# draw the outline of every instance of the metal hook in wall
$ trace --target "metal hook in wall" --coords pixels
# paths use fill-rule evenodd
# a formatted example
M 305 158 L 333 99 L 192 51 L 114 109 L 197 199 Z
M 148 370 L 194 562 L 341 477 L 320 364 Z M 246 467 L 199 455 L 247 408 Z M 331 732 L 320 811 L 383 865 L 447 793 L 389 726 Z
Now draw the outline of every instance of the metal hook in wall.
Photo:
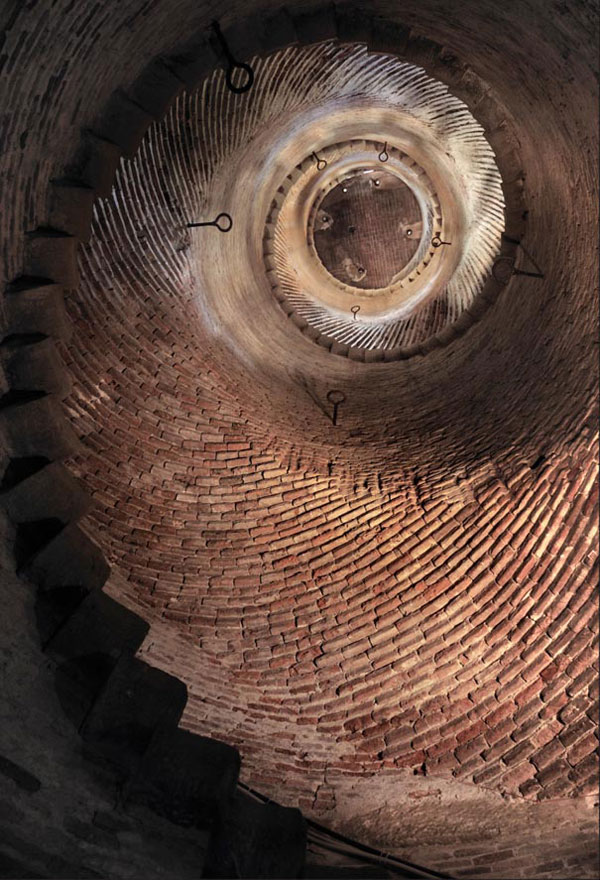
M 440 234 L 436 234 L 431 240 L 431 244 L 435 249 L 443 245 L 450 245 L 453 243 L 442 240 Z
M 243 93 L 249 90 L 253 84 L 254 80 L 254 72 L 250 65 L 235 59 L 222 33 L 219 25 L 217 21 L 213 21 L 211 26 L 227 61 L 226 78 L 227 87 L 233 92 L 237 94 Z M 236 68 L 243 71 L 247 77 L 246 81 L 242 85 L 236 86 L 233 82 L 233 73 Z
M 319 158 L 317 154 L 313 151 L 311 155 L 314 157 L 316 164 L 318 170 L 324 170 L 327 166 L 328 162 L 324 159 Z
M 221 213 L 212 221 L 189 223 L 185 225 L 189 228 L 198 227 L 214 226 L 222 232 L 227 232 L 231 230 L 233 223 L 231 216 L 226 213 Z M 221 218 L 225 218 L 224 225 L 220 225 L 219 222 Z
M 379 160 L 382 162 L 387 162 L 389 158 L 389 155 L 387 151 L 387 142 L 385 142 L 382 150 L 378 155 Z
M 354 320 L 356 320 L 358 312 L 360 311 L 360 305 L 354 305 L 356 306 L 352 306 L 351 311 L 352 312 L 354 316 Z
M 337 414 L 339 405 L 346 400 L 344 393 L 342 391 L 333 389 L 327 393 L 327 398 L 329 402 L 333 404 L 332 422 L 334 426 L 337 424 Z
M 503 256 L 496 259 L 492 266 L 492 275 L 495 281 L 500 284 L 505 285 L 507 284 L 514 273 L 514 257 Z
M 501 256 L 497 258 L 492 268 L 493 277 L 500 283 L 507 284 L 512 274 L 544 279 L 545 276 L 537 262 L 525 247 L 520 239 L 513 238 L 502 232 L 502 239 L 507 242 L 516 246 L 522 251 L 526 258 L 532 265 L 536 271 L 527 271 L 523 269 L 519 269 L 515 267 L 516 257 L 505 256 Z M 511 271 L 507 274 L 507 264 L 510 264 Z M 504 265 L 504 272 L 500 271 Z
M 514 264 L 516 258 L 503 256 L 496 259 L 492 267 L 492 275 L 495 281 L 503 285 L 507 285 L 513 275 L 518 275 L 544 279 L 544 274 L 540 272 L 531 272 L 516 268 Z

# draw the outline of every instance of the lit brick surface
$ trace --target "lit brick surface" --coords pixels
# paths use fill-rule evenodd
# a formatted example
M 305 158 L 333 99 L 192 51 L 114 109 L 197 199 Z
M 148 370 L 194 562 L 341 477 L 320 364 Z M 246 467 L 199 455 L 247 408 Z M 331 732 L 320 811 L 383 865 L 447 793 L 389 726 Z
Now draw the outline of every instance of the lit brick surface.
M 111 590 L 157 626 L 148 651 L 152 661 L 185 679 L 191 695 L 183 720 L 191 730 L 221 738 L 241 748 L 247 779 L 269 793 L 284 780 L 284 791 L 307 806 L 328 768 L 352 775 L 407 768 L 467 780 L 509 795 L 539 798 L 592 793 L 596 776 L 589 756 L 594 724 L 587 715 L 596 674 L 594 435 L 585 411 L 572 399 L 528 414 L 522 385 L 546 381 L 533 354 L 528 372 L 510 373 L 489 361 L 492 354 L 501 361 L 523 303 L 511 289 L 485 327 L 445 355 L 417 365 L 425 387 L 400 388 L 418 368 L 412 362 L 354 378 L 352 398 L 336 431 L 302 390 L 263 376 L 208 330 L 199 293 L 198 260 L 210 258 L 210 244 L 177 247 L 177 219 L 194 211 L 186 181 L 193 173 L 194 144 L 170 170 L 162 151 L 173 150 L 188 104 L 184 98 L 161 127 L 153 128 L 135 163 L 122 166 L 114 198 L 98 204 L 92 242 L 81 254 L 82 290 L 67 301 L 77 331 L 65 355 L 75 387 L 67 408 L 88 452 L 72 463 L 98 501 L 88 528 L 107 551 L 119 577 Z M 455 423 L 428 435 L 424 428 L 442 361 L 456 384 L 491 329 L 499 341 L 478 367 L 501 376 L 471 408 L 451 407 Z M 498 407 L 511 399 L 530 431 L 522 446 L 495 443 L 493 456 L 474 451 L 498 420 Z M 380 404 L 389 421 L 380 425 L 370 408 L 377 375 L 411 400 L 412 412 L 400 420 L 389 415 L 390 396 Z M 576 698 L 581 703 L 574 721 L 564 711 Z M 539 340 L 532 327 L 522 329 L 534 349 Z M 566 435 L 557 426 L 571 418 L 575 422 Z M 440 401 L 439 420 L 451 415 Z

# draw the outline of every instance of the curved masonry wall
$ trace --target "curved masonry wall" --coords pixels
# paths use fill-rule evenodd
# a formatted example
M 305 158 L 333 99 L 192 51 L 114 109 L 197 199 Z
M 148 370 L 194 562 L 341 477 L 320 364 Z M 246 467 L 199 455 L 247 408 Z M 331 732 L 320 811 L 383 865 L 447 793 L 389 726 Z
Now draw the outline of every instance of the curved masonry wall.
M 587 53 L 571 49 L 591 26 L 587 4 L 549 19 L 533 2 L 505 14 L 484 6 L 457 21 L 457 6 L 431 17 L 423 40 L 416 5 L 392 39 L 412 61 L 463 89 L 487 129 L 505 178 L 519 191 L 523 210 L 506 219 L 512 254 L 525 269 L 525 247 L 545 277 L 516 276 L 474 326 L 445 349 L 422 353 L 399 365 L 391 392 L 376 396 L 356 365 L 348 376 L 319 363 L 307 389 L 211 337 L 191 292 L 202 250 L 173 259 L 157 222 L 139 236 L 134 195 L 165 182 L 161 166 L 141 161 L 158 129 L 152 129 L 136 158 L 144 133 L 185 84 L 190 89 L 203 73 L 184 52 L 133 80 L 152 57 L 172 54 L 179 41 L 177 13 L 202 30 L 202 12 L 183 3 L 150 9 L 131 1 L 76 20 L 27 8 L 8 21 L 5 72 L 12 87 L 4 181 L 18 165 L 23 184 L 4 212 L 5 331 L 3 420 L 8 468 L 6 502 L 29 578 L 46 587 L 71 586 L 70 576 L 101 587 L 108 575 L 96 544 L 113 567 L 104 592 L 152 626 L 138 656 L 186 682 L 189 694 L 181 726 L 236 746 L 243 757 L 242 779 L 266 794 L 370 842 L 463 876 L 594 876 L 590 810 L 597 789 L 596 438 L 596 374 L 590 277 L 595 267 L 583 230 L 593 223 L 593 87 Z M 261 33 L 263 42 L 293 35 L 305 42 L 338 36 L 389 51 L 390 29 L 368 17 L 339 14 L 279 19 Z M 335 380 L 349 382 L 353 390 L 336 432 L 315 403 Z M 43 49 L 41 69 L 49 71 L 43 112 L 25 57 Z M 262 28 L 243 26 L 227 35 L 241 56 L 257 50 L 242 39 Z M 119 149 L 131 158 L 120 165 L 116 185 L 128 198 L 110 200 L 110 163 L 117 168 Z M 93 137 L 73 164 L 80 128 L 90 127 L 119 146 Z M 80 249 L 80 288 L 73 263 L 77 237 L 85 242 L 96 191 L 92 239 Z M 41 458 L 68 460 L 46 483 Z M 507 829 L 498 835 L 481 818 L 481 805 Z M 95 497 L 91 511 L 79 496 L 70 473 Z M 450 829 L 449 804 L 462 809 L 462 827 Z M 510 119 L 482 118 L 498 105 L 510 108 Z M 60 291 L 47 280 L 66 286 L 67 316 L 60 311 Z M 36 484 L 15 493 L 27 474 Z M 76 174 L 94 190 L 71 185 Z M 406 835 L 398 843 L 399 808 Z M 71 524 L 56 537 L 55 522 Z M 543 833 L 554 822 L 552 845 Z M 119 86 L 131 97 L 109 95 Z

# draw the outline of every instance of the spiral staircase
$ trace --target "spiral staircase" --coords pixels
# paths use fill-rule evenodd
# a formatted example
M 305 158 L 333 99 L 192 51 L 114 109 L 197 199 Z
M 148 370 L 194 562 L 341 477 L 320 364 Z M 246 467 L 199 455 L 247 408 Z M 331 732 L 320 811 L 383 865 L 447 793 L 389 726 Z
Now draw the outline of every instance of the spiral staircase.
M 5 288 L 1 421 L 6 455 L 0 499 L 14 532 L 15 571 L 35 593 L 35 621 L 63 712 L 80 734 L 85 762 L 117 800 L 110 822 L 134 823 L 149 836 L 174 826 L 192 848 L 196 877 L 447 877 L 324 828 L 260 786 L 260 721 L 233 746 L 233 724 L 214 699 L 219 691 L 232 712 L 246 711 L 232 664 L 233 634 L 252 600 L 240 557 L 231 583 L 206 594 L 205 613 L 235 597 L 230 623 L 194 622 L 191 600 L 163 508 L 185 512 L 190 502 L 176 475 L 199 455 L 223 465 L 249 444 L 248 470 L 281 467 L 288 524 L 313 491 L 299 495 L 294 474 L 314 472 L 314 498 L 329 479 L 367 510 L 372 501 L 384 555 L 367 590 L 351 571 L 349 608 L 367 606 L 386 579 L 400 540 L 384 521 L 404 521 L 403 566 L 424 561 L 425 588 L 402 594 L 407 622 L 393 621 L 403 659 L 416 635 L 409 608 L 420 606 L 427 624 L 414 659 L 401 664 L 402 697 L 395 724 L 361 715 L 362 686 L 380 684 L 387 608 L 379 609 L 367 649 L 377 655 L 370 678 L 336 676 L 327 655 L 308 639 L 297 683 L 320 694 L 351 692 L 357 707 L 344 716 L 344 739 L 335 731 L 330 758 L 343 768 L 348 741 L 361 774 L 409 768 L 416 776 L 448 772 L 514 797 L 590 796 L 598 778 L 594 751 L 578 753 L 594 726 L 594 549 L 594 400 L 589 359 L 573 366 L 556 411 L 549 404 L 559 379 L 558 354 L 533 402 L 528 384 L 492 412 L 482 399 L 493 368 L 506 361 L 506 326 L 519 320 L 518 298 L 545 273 L 521 246 L 535 237 L 517 121 L 473 69 L 419 29 L 347 4 L 267 10 L 203 32 L 151 62 L 136 79 L 115 92 L 50 185 L 47 216 L 23 237 L 21 265 Z M 568 694 L 582 709 L 556 729 L 568 751 L 560 786 L 545 777 L 543 720 L 527 709 L 542 689 L 543 706 L 552 706 L 551 673 L 532 691 L 542 650 L 546 669 L 566 669 Z M 484 540 L 470 542 L 466 592 L 450 564 L 426 555 L 429 522 L 439 512 L 449 543 L 459 547 L 463 530 L 479 523 Z M 146 506 L 136 464 L 149 423 L 166 461 L 174 448 L 170 430 L 189 445 L 160 482 L 147 480 L 157 498 Z M 515 705 L 517 734 L 484 769 L 480 734 L 502 724 L 504 688 Z M 306 564 L 302 536 L 311 520 L 304 518 L 281 564 L 330 578 L 328 555 Z M 206 668 L 190 702 L 185 639 L 205 647 Z M 276 673 L 263 672 L 251 650 L 242 670 L 264 686 L 267 704 L 281 702 Z M 383 208 L 392 192 L 414 212 L 393 235 Z M 488 549 L 497 539 L 516 557 L 489 578 Z M 261 602 L 280 602 L 278 580 L 257 577 Z M 460 405 L 488 428 L 465 436 L 465 421 L 448 417 Z M 409 704 L 428 707 L 405 743 L 392 733 L 412 725 Z M 137 510 L 140 532 L 121 540 L 128 504 Z M 492 353 L 475 399 L 468 390 L 486 349 Z M 165 619 L 184 629 L 176 650 L 162 634 Z M 360 257 L 349 258 L 362 222 L 370 227 Z M 92 370 L 118 379 L 118 394 L 94 382 Z M 453 668 L 430 689 L 433 658 Z M 584 341 L 590 313 L 582 309 L 570 317 Z M 113 455 L 101 433 L 108 422 L 120 431 Z M 139 371 L 112 360 L 115 338 Z M 445 714 L 446 693 L 451 704 L 470 702 L 466 716 Z M 252 774 L 253 785 L 240 783 L 240 751 Z M 436 387 L 440 408 L 418 407 Z M 450 764 L 441 744 L 457 731 Z M 226 232 L 210 225 L 221 213 L 230 219 Z M 560 427 L 561 446 L 550 452 L 547 440 Z M 30 867 L 9 860 L 3 876 Z M 559 513 L 565 522 L 557 535 L 548 525 Z M 378 697 L 380 706 L 396 692 L 394 683 Z M 533 345 L 532 362 L 543 365 L 543 350 Z M 400 233 L 403 246 L 392 261 L 391 246 Z M 498 502 L 499 515 L 484 513 L 489 499 Z M 336 582 L 320 607 L 334 606 Z M 530 577 L 533 559 L 549 573 Z M 64 865 L 43 876 L 72 876 Z M 442 730 L 426 737 L 440 711 Z M 140 570 L 144 552 L 156 577 Z M 525 750 L 525 726 L 538 738 Z M 505 453 L 518 436 L 520 456 Z M 213 495 L 206 517 L 220 513 Z M 487 681 L 478 654 L 493 669 Z M 468 636 L 485 624 L 485 638 Z M 494 605 L 503 589 L 509 604 Z M 153 381 L 162 396 L 152 404 Z M 443 642 L 433 641 L 441 620 Z

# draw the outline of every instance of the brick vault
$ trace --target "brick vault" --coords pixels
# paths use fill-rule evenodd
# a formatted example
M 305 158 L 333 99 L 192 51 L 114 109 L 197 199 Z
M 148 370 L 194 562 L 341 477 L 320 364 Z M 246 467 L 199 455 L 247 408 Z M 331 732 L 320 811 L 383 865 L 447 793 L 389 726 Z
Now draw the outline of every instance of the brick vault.
M 2 550 L 4 706 L 0 737 L 0 876 L 367 877 L 587 878 L 597 876 L 598 740 L 597 487 L 596 121 L 595 12 L 591 3 L 420 2 L 320 5 L 230 4 L 218 26 L 210 4 L 179 0 L 105 1 L 0 3 L 2 254 Z

